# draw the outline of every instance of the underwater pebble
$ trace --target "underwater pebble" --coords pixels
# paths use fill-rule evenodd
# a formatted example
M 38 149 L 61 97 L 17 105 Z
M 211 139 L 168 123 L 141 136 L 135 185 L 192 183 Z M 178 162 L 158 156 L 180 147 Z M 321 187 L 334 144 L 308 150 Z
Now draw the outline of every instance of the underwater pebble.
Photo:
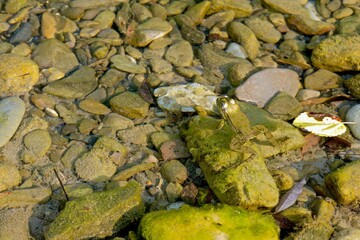
M 346 122 L 353 122 L 356 124 L 352 124 L 346 125 L 349 127 L 352 134 L 355 138 L 360 139 L 360 104 L 357 104 L 352 107 L 347 111 L 345 119 Z

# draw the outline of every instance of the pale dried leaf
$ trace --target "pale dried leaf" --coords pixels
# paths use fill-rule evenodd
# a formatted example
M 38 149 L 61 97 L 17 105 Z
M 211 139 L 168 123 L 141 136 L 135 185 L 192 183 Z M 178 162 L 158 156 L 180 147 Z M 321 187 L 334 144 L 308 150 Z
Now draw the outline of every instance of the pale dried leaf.
M 282 211 L 292 206 L 296 201 L 299 196 L 302 192 L 303 191 L 303 187 L 306 183 L 306 178 L 303 178 L 300 182 L 296 183 L 293 187 L 282 196 L 278 204 L 275 209 L 275 213 Z

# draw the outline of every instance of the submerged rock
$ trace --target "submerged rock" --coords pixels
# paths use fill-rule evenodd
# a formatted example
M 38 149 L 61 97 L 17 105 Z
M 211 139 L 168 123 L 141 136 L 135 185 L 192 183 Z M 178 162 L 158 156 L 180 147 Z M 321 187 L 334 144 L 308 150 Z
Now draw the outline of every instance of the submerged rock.
M 342 204 L 350 204 L 360 200 L 360 179 L 352 177 L 360 175 L 360 161 L 357 160 L 342 167 L 331 173 L 325 177 L 325 182 L 326 186 L 330 189 L 331 193 L 335 196 L 338 202 Z
M 4 163 L 0 163 L 0 192 L 11 188 L 20 184 L 21 182 L 21 176 L 19 171 L 16 166 Z
M 37 188 L 19 189 L 8 191 L 0 192 L 0 209 L 7 208 L 15 208 L 38 204 L 46 202 L 50 199 L 52 192 L 50 188 L 44 187 L 35 187 Z
M 112 98 L 109 103 L 110 103 L 111 110 L 119 114 L 129 118 L 142 118 L 146 117 L 147 114 L 149 109 L 149 104 L 140 97 L 139 94 L 132 92 L 127 91 L 127 92 L 122 93 Z
M 103 238 L 110 236 L 124 228 L 134 221 L 138 219 L 143 215 L 145 208 L 141 198 L 141 193 L 142 191 L 140 185 L 134 181 L 130 181 L 126 186 L 119 188 L 115 188 L 107 191 L 90 194 L 68 202 L 65 207 L 51 224 L 45 234 L 45 240 L 76 239 Z
M 349 36 L 343 35 L 336 35 L 328 38 L 324 40 L 318 44 L 312 53 L 311 60 L 314 66 L 318 68 L 326 69 L 333 72 L 352 71 L 360 71 L 360 35 Z
M 236 133 L 226 123 L 221 130 L 218 129 L 219 120 L 208 117 L 194 117 L 188 124 L 188 129 L 183 129 L 183 134 L 186 140 L 188 148 L 202 169 L 209 185 L 221 202 L 253 209 L 262 207 L 269 208 L 274 207 L 278 201 L 279 193 L 274 180 L 266 167 L 264 161 L 264 157 L 268 157 L 278 153 L 300 148 L 304 143 L 304 139 L 298 130 L 286 122 L 273 118 L 263 110 L 249 104 L 243 103 L 239 103 L 241 109 L 249 119 L 252 125 L 260 124 L 268 128 L 273 136 L 273 142 L 278 142 L 278 146 L 273 146 L 265 136 L 260 135 L 253 139 L 239 144 L 239 150 L 232 150 L 231 145 L 232 139 L 236 137 Z
M 239 0 L 235 1 L 231 0 L 212 0 L 211 3 L 210 9 L 208 10 L 207 14 L 210 14 L 224 11 L 225 10 L 230 10 L 234 11 L 235 15 L 235 18 L 247 17 L 247 16 L 251 15 L 252 11 L 253 11 L 252 6 L 248 0 Z
M 10 97 L 0 101 L 0 147 L 4 146 L 11 138 L 15 133 L 20 124 L 25 112 L 25 104 L 20 98 L 16 97 Z
M 29 91 L 31 87 L 37 83 L 39 79 L 39 68 L 35 62 L 28 58 L 20 56 L 13 54 L 0 54 L 0 94 L 12 94 L 21 93 Z
M 142 218 L 139 228 L 139 233 L 141 237 L 147 240 L 164 240 L 168 239 L 177 240 L 208 239 L 263 239 L 272 240 L 279 239 L 279 229 L 271 215 L 267 215 L 256 212 L 249 212 L 239 208 L 226 205 L 217 205 L 215 206 L 207 205 L 201 208 L 196 208 L 188 206 L 184 206 L 177 210 L 167 210 L 153 212 L 146 215 Z M 171 222 L 171 227 L 168 226 Z

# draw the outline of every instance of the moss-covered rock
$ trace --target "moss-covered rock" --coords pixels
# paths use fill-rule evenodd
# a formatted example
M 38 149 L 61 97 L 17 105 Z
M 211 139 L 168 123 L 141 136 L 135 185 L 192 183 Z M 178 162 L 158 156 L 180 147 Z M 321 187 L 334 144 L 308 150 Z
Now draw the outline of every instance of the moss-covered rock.
M 356 201 L 360 201 L 360 179 L 355 176 L 360 176 L 360 160 L 348 164 L 340 168 L 326 176 L 325 181 L 326 186 L 327 186 L 335 197 L 338 202 L 342 204 L 350 204 Z
M 151 212 L 142 218 L 139 229 L 139 235 L 147 240 L 165 240 L 170 239 L 174 240 L 213 239 L 250 239 L 254 240 L 259 239 L 274 240 L 279 238 L 279 229 L 270 215 L 266 215 L 256 212 L 248 212 L 237 207 L 233 207 L 226 205 L 222 205 L 212 206 L 208 205 L 201 208 L 196 208 L 185 206 L 178 210 L 162 211 Z
M 323 41 L 319 44 L 317 46 L 312 53 L 311 60 L 314 66 L 318 68 L 326 69 L 333 72 L 350 71 L 360 71 L 360 36 L 358 35 L 349 36 L 343 35 L 336 35 L 328 38 Z
M 302 135 L 294 127 L 287 123 L 273 118 L 263 110 L 249 104 L 243 103 L 239 103 L 241 108 L 250 120 L 251 124 L 263 124 L 272 134 L 275 142 L 279 142 L 278 146 L 273 146 L 265 136 L 260 135 L 252 140 L 244 142 L 243 146 L 239 146 L 239 151 L 233 150 L 230 147 L 232 139 L 237 135 L 226 123 L 219 131 L 218 126 L 220 120 L 209 117 L 194 117 L 188 124 L 187 129 L 184 127 L 182 132 L 185 136 L 188 148 L 204 172 L 205 177 L 215 194 L 222 202 L 234 205 L 239 205 L 245 208 L 273 207 L 277 204 L 279 194 L 274 180 L 266 167 L 264 161 L 264 157 L 269 157 L 280 152 L 283 152 L 301 147 L 304 142 Z
M 45 239 L 49 240 L 101 238 L 109 236 L 122 229 L 135 220 L 139 219 L 143 214 L 145 209 L 141 197 L 141 188 L 139 184 L 133 181 L 121 188 L 116 188 L 103 192 L 99 192 L 87 195 L 68 202 L 65 207 L 51 224 L 45 234 Z
M 345 87 L 350 93 L 352 95 L 355 97 L 360 98 L 360 74 L 358 74 L 353 77 L 343 82 Z

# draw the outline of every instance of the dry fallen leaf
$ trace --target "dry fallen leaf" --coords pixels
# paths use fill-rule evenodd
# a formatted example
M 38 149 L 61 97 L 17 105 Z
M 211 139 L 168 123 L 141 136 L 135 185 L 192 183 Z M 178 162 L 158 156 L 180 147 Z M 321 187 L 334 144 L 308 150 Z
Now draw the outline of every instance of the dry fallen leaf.
M 275 213 L 281 212 L 282 211 L 292 206 L 296 201 L 298 197 L 302 192 L 303 191 L 303 187 L 306 183 L 306 178 L 303 178 L 300 182 L 296 183 L 293 187 L 282 196 L 278 204 L 275 209 Z
M 302 105 L 304 106 L 309 105 L 325 103 L 334 101 L 350 99 L 351 97 L 351 95 L 343 94 L 340 94 L 329 97 L 324 97 L 314 98 L 302 101 L 301 104 Z
M 301 154 L 303 155 L 308 152 L 316 146 L 320 144 L 319 143 L 321 139 L 321 137 L 316 135 L 312 133 L 309 133 L 304 137 L 305 143 L 302 148 L 301 150 Z

